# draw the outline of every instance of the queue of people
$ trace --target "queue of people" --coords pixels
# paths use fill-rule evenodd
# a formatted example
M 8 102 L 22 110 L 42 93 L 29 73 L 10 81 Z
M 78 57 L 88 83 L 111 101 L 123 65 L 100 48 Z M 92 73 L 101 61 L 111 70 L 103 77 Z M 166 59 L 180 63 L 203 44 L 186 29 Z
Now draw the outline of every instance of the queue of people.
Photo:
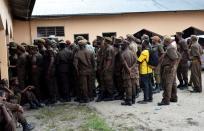
M 158 106 L 168 105 L 172 102 L 178 102 L 177 88 L 184 89 L 188 89 L 189 81 L 193 88 L 193 92 L 198 93 L 202 92 L 201 63 L 200 58 L 203 52 L 202 48 L 198 42 L 198 38 L 193 34 L 188 41 L 188 42 L 182 38 L 182 32 L 177 32 L 174 40 L 169 36 L 165 36 L 161 38 L 157 36 L 150 37 L 145 34 L 139 39 L 129 34 L 125 38 L 121 37 L 103 37 L 99 36 L 91 43 L 81 36 L 78 36 L 73 44 L 69 40 L 58 42 L 54 40 L 46 39 L 40 39 L 35 41 L 33 45 L 28 45 L 24 43 L 20 45 L 11 41 L 9 45 L 9 60 L 10 64 L 9 71 L 9 80 L 1 80 L 1 89 L 4 95 L 0 96 L 0 113 L 4 113 L 4 118 L 0 123 L 5 122 L 3 128 L 8 129 L 12 127 L 15 123 L 12 118 L 16 112 L 24 119 L 15 119 L 22 124 L 24 131 L 30 130 L 33 128 L 22 116 L 23 111 L 21 104 L 29 103 L 31 109 L 37 109 L 43 107 L 43 103 L 46 105 L 54 104 L 58 101 L 63 102 L 69 102 L 73 99 L 80 103 L 87 103 L 95 100 L 96 102 L 118 100 L 123 100 L 120 105 L 132 106 L 130 105 L 135 104 L 140 92 L 143 92 L 144 96 L 142 101 L 138 101 L 139 104 L 147 104 L 153 101 L 153 94 L 158 93 L 163 89 L 163 98 Z M 188 69 L 191 68 L 190 82 L 188 79 Z M 176 75 L 180 83 L 177 87 Z M 191 61 L 190 67 L 187 62 Z

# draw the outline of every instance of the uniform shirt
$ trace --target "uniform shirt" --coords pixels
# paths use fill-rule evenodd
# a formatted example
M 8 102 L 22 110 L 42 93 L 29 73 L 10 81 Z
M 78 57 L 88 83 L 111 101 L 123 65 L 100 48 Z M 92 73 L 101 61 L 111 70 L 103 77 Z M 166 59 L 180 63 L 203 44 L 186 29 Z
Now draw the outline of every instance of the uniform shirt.
M 188 46 L 185 40 L 183 39 L 181 39 L 178 43 L 177 47 L 178 51 L 181 55 L 181 58 L 180 63 L 183 64 L 187 64 L 189 57 Z
M 137 56 L 138 46 L 137 48 L 137 43 L 136 43 L 132 41 L 129 45 L 130 50 L 134 53 L 135 56 Z
M 147 50 L 143 50 L 141 53 L 141 54 L 138 59 L 139 63 L 140 61 L 139 68 L 139 73 L 142 74 L 147 74 L 152 73 L 152 69 L 147 63 L 149 60 L 149 51 Z
M 63 73 L 67 72 L 70 72 L 71 65 L 73 61 L 72 62 L 73 58 L 72 58 L 73 56 L 72 51 L 69 49 L 65 48 L 61 50 L 58 52 L 58 53 L 56 57 L 56 61 L 57 71 L 60 72 L 65 72 Z
M 104 52 L 103 58 L 102 69 L 107 70 L 105 71 L 112 72 L 113 71 L 114 65 L 115 54 L 113 46 L 109 45 L 108 44 L 108 48 L 107 46 L 103 51 L 104 51 L 103 54 Z M 111 61 L 109 67 L 107 67 L 108 61 Z
M 197 43 L 194 43 L 191 45 L 190 52 L 191 57 L 198 57 L 199 58 L 203 53 L 202 47 L 198 44 L 200 43 L 195 42 Z
M 123 68 L 122 69 L 122 77 L 123 79 L 127 79 L 136 78 L 138 73 L 137 62 L 136 56 L 135 55 L 131 50 L 127 48 L 127 49 L 124 50 L 121 55 L 122 59 Z M 128 72 L 125 66 L 126 63 L 130 69 L 131 67 L 131 71 L 130 71 L 131 73 Z
M 75 55 L 74 57 L 74 61 L 73 63 L 75 68 L 79 74 L 80 75 L 87 75 L 91 73 L 92 73 L 92 72 L 94 68 L 94 54 L 85 48 L 79 50 L 78 51 Z
M 179 55 L 176 49 L 172 44 L 171 42 L 171 44 L 167 46 L 167 49 L 164 57 L 161 65 L 162 67 L 169 66 L 173 67 L 175 63 L 176 59 L 177 61 L 179 57 Z

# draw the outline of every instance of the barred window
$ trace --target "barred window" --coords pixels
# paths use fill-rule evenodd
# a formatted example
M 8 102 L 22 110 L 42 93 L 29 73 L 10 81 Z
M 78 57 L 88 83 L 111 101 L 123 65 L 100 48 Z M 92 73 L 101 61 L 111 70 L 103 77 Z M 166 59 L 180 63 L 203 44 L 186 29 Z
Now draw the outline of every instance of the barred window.
M 112 37 L 112 36 L 116 37 L 116 32 L 106 32 L 102 33 L 102 36 L 105 37 Z
M 56 36 L 61 37 L 65 36 L 64 29 L 64 27 L 62 26 L 54 26 L 50 27 L 37 27 L 37 37 L 50 37 L 48 36 L 52 35 Z

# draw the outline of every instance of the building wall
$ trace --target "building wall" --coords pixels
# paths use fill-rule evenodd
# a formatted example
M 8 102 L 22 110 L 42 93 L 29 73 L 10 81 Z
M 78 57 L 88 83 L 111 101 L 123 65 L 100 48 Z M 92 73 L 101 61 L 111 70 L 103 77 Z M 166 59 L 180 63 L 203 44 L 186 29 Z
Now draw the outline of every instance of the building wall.
M 7 57 L 8 59 L 7 48 L 7 44 L 10 42 L 8 41 L 12 41 L 12 38 L 10 36 L 11 33 L 13 37 L 13 28 L 12 19 L 11 15 L 7 1 L 8 0 L 0 0 L 0 62 L 1 60 L 0 67 L 1 72 L 0 74 L 1 78 L 8 78 L 8 61 Z M 7 28 L 8 35 L 6 35 L 6 30 Z
M 31 34 L 31 38 L 29 38 L 27 26 L 28 23 L 22 22 L 18 22 L 19 27 L 14 26 L 14 35 L 15 41 L 21 42 L 25 41 L 30 42 L 29 40 L 33 40 L 33 39 L 37 38 L 37 26 L 65 26 L 65 37 L 61 37 L 65 40 L 68 39 L 73 41 L 73 34 L 89 33 L 90 42 L 95 39 L 97 35 L 102 35 L 102 32 L 116 32 L 118 36 L 124 36 L 129 33 L 132 34 L 144 28 L 152 31 L 162 35 L 173 35 L 176 31 L 181 31 L 191 26 L 196 27 L 204 31 L 204 11 L 200 12 L 197 12 L 182 12 L 150 13 L 139 13 L 119 15 L 103 16 L 76 16 L 61 18 L 39 19 L 35 19 L 30 22 Z M 16 26 L 16 20 L 14 24 Z

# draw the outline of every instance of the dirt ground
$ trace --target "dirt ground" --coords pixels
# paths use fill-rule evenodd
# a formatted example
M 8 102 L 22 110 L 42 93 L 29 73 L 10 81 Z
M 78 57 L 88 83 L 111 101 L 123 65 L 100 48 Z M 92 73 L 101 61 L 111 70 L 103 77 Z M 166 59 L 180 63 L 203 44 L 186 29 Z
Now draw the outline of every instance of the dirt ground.
M 153 99 L 153 103 L 149 103 L 145 105 L 142 105 L 137 103 L 131 107 L 127 106 L 121 106 L 121 101 L 104 102 L 98 103 L 91 103 L 90 106 L 95 108 L 95 110 L 103 115 L 109 125 L 115 129 L 113 130 L 126 131 L 204 131 L 204 93 L 190 93 L 191 87 L 189 89 L 184 91 L 178 90 L 178 103 L 172 103 L 168 106 L 157 106 L 157 103 L 161 101 L 162 97 L 162 92 L 155 94 Z M 137 100 L 138 101 L 143 99 L 142 92 Z M 204 78 L 204 71 L 202 74 L 202 78 Z M 203 81 L 202 80 L 204 86 L 204 79 Z
M 122 101 L 100 102 L 98 103 L 94 102 L 84 105 L 80 105 L 77 103 L 69 103 L 57 105 L 56 107 L 46 107 L 42 109 L 33 111 L 26 111 L 26 115 L 27 119 L 36 125 L 36 129 L 33 131 L 204 131 L 204 93 L 190 93 L 189 90 L 183 90 L 185 91 L 178 90 L 178 103 L 172 103 L 168 106 L 164 106 L 160 107 L 156 104 L 161 101 L 162 97 L 162 92 L 154 95 L 154 99 L 152 103 L 150 103 L 143 105 L 137 103 L 132 106 L 122 106 L 120 105 Z M 138 101 L 143 99 L 142 92 L 137 100 Z M 20 129 L 17 130 L 20 131 Z

